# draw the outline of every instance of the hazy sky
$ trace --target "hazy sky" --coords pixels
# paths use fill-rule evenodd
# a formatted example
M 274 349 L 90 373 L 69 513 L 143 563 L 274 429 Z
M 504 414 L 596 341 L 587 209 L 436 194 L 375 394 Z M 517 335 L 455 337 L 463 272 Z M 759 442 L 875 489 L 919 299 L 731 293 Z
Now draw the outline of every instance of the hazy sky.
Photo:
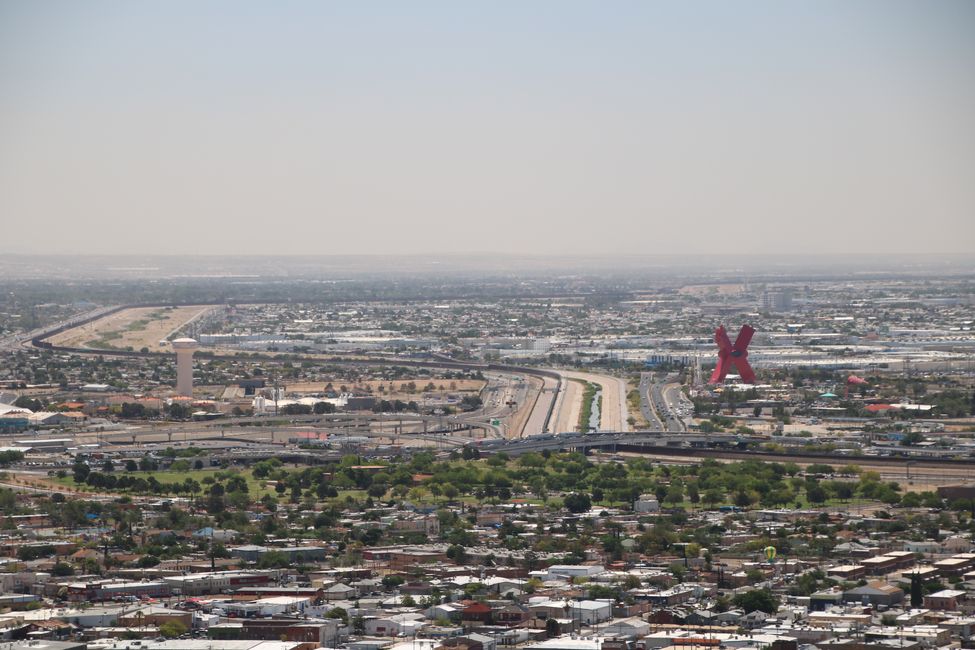
M 0 1 L 0 252 L 368 253 L 454 251 L 565 253 L 749 252 L 975 252 L 975 2 L 868 0 L 664 2 L 520 2 L 76 1 Z

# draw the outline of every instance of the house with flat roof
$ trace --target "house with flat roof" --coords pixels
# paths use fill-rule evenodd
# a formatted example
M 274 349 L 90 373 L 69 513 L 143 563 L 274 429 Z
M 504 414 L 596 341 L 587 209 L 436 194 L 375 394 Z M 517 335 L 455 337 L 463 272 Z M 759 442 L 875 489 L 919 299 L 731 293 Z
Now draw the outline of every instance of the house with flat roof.
M 942 610 L 953 611 L 958 609 L 959 603 L 965 599 L 967 592 L 962 590 L 950 589 L 945 589 L 923 596 L 924 607 L 935 610 Z
M 861 586 L 843 592 L 843 601 L 848 602 L 890 607 L 903 601 L 905 595 L 903 590 L 897 587 L 881 581 L 873 581 Z

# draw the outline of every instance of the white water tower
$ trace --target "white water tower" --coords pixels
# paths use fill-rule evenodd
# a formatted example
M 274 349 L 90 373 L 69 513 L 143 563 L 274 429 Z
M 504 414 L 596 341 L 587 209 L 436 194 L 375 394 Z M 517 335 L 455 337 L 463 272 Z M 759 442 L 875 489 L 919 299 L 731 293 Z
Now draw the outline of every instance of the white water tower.
M 179 395 L 188 397 L 192 397 L 193 393 L 193 353 L 199 347 L 196 340 L 189 338 L 180 338 L 172 341 L 172 346 L 176 353 L 177 361 L 177 377 L 176 390 Z

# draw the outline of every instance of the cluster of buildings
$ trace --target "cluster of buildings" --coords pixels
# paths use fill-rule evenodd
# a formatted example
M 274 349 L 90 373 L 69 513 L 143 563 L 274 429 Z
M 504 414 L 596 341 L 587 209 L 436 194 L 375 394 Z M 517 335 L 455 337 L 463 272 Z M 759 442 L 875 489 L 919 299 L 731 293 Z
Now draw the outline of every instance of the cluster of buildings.
M 384 451 L 404 466 L 368 464 L 383 445 L 364 434 L 355 456 L 317 449 L 353 433 L 403 435 L 372 414 L 349 414 L 347 427 L 283 420 L 265 434 L 262 415 L 369 411 L 385 400 L 404 402 L 425 419 L 407 434 L 444 428 L 436 418 L 464 400 L 499 432 L 534 395 L 528 373 L 397 367 L 396 362 L 433 358 L 568 367 L 610 365 L 636 377 L 642 369 L 690 370 L 690 395 L 677 397 L 681 408 L 700 410 L 695 427 L 745 436 L 779 450 L 881 457 L 913 443 L 916 453 L 970 458 L 975 449 L 965 412 L 949 418 L 933 404 L 941 393 L 970 391 L 974 342 L 970 296 L 952 297 L 953 282 L 887 281 L 692 285 L 587 297 L 433 299 L 240 305 L 215 308 L 190 338 L 172 341 L 178 358 L 134 357 L 108 360 L 10 347 L 0 378 L 17 391 L 0 394 L 0 433 L 13 475 L 0 491 L 0 650 L 561 650 L 861 650 L 866 647 L 905 650 L 975 647 L 975 565 L 970 486 L 901 500 L 899 487 L 893 499 L 864 498 L 857 513 L 837 496 L 829 506 L 775 510 L 723 505 L 726 494 L 686 496 L 669 474 L 663 492 L 569 509 L 569 490 L 535 481 L 545 462 L 520 464 L 509 474 L 487 472 L 482 490 L 430 489 L 434 463 L 461 463 L 497 449 L 467 430 L 466 448 L 444 448 L 446 435 L 427 447 L 428 464 L 405 468 L 411 449 L 392 442 Z M 703 387 L 701 360 L 713 358 L 713 326 L 746 319 L 759 330 L 749 359 L 770 380 L 756 387 Z M 852 399 L 832 369 L 862 367 L 880 379 L 857 385 Z M 194 439 L 206 420 L 219 418 L 246 440 Z M 781 484 L 809 498 L 819 478 L 797 467 Z M 248 357 L 253 353 L 342 354 L 348 364 L 316 357 Z M 303 485 L 298 464 L 332 464 Z M 147 480 L 157 470 L 170 470 L 165 495 Z M 560 478 L 600 503 L 593 486 L 570 483 L 571 470 Z M 78 473 L 97 472 L 102 483 L 69 482 Z M 23 435 L 27 429 L 69 429 L 69 434 Z M 894 425 L 896 413 L 918 416 L 906 429 Z M 241 357 L 192 357 L 198 342 L 205 351 Z M 497 469 L 510 462 L 499 454 L 484 462 Z M 935 440 L 912 440 L 921 425 Z M 589 461 L 555 457 L 565 468 Z M 616 456 L 593 461 L 609 465 L 627 460 Z
M 239 305 L 218 310 L 198 337 L 201 344 L 209 349 L 377 355 L 451 354 L 483 359 L 547 360 L 553 356 L 582 364 L 669 358 L 688 364 L 701 355 L 711 357 L 713 327 L 722 322 L 746 318 L 759 332 L 752 349 L 752 360 L 758 364 L 805 367 L 898 367 L 946 368 L 963 366 L 975 345 L 970 297 L 951 290 L 952 282 L 932 284 L 921 279 L 871 280 L 854 281 L 815 280 L 774 284 L 736 283 L 689 285 L 631 292 L 616 300 L 558 299 L 502 299 L 383 301 L 349 301 L 335 304 Z
M 317 648 L 396 650 L 451 648 L 545 650 L 644 650 L 652 648 L 773 648 L 784 650 L 876 647 L 918 649 L 968 647 L 975 622 L 975 547 L 962 517 L 946 520 L 923 509 L 873 516 L 802 510 L 707 510 L 685 514 L 684 528 L 721 530 L 713 545 L 689 552 L 684 544 L 654 553 L 639 552 L 631 543 L 609 552 L 598 539 L 620 533 L 629 540 L 670 521 L 672 514 L 648 495 L 627 508 L 599 508 L 575 514 L 520 502 L 487 504 L 468 510 L 461 504 L 439 506 L 441 511 L 470 517 L 476 544 L 463 547 L 440 541 L 442 530 L 435 509 L 404 502 L 374 518 L 358 504 L 348 504 L 329 536 L 379 527 L 387 540 L 404 535 L 429 541 L 409 544 L 370 544 L 352 549 L 345 543 L 275 537 L 257 545 L 233 528 L 159 529 L 173 507 L 196 507 L 180 500 L 145 502 L 131 508 L 137 521 L 133 534 L 146 550 L 168 538 L 186 544 L 186 554 L 146 564 L 142 553 L 109 548 L 110 527 L 97 516 L 88 525 L 65 528 L 44 512 L 42 497 L 20 498 L 20 509 L 34 514 L 7 514 L 0 542 L 0 642 L 17 649 L 242 650 L 313 650 Z M 566 525 L 592 531 L 582 559 L 567 563 L 561 554 L 530 549 Z M 317 515 L 294 506 L 267 517 L 296 521 Z M 936 525 L 929 534 L 891 523 L 913 517 Z M 529 545 L 511 551 L 498 532 L 507 526 Z M 828 552 L 824 557 L 797 550 L 819 541 Z M 765 552 L 769 542 L 793 549 L 777 555 Z M 535 521 L 545 521 L 546 532 L 530 533 Z

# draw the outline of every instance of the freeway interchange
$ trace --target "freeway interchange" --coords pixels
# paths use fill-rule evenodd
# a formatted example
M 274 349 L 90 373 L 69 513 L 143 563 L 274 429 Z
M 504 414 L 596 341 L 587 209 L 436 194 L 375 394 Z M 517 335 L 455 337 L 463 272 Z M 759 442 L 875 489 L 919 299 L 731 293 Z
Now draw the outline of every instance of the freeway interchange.
M 435 356 L 427 359 L 380 356 L 366 358 L 344 358 L 311 353 L 280 355 L 276 353 L 248 354 L 248 359 L 254 362 L 286 360 L 299 356 L 303 360 L 339 364 L 441 368 L 481 371 L 489 381 L 482 394 L 483 406 L 476 411 L 452 415 L 397 414 L 395 431 L 400 434 L 439 431 L 476 431 L 485 437 L 513 439 L 577 428 L 583 398 L 582 381 L 599 386 L 600 392 L 598 431 L 625 431 L 628 426 L 625 382 L 620 378 L 596 373 L 460 361 Z M 168 356 L 165 352 L 132 349 L 76 347 L 77 343 L 58 344 L 70 330 L 86 327 L 94 333 L 105 319 L 118 318 L 126 309 L 145 309 L 148 305 L 122 305 L 101 308 L 59 323 L 43 331 L 31 332 L 29 341 L 19 341 L 42 349 L 70 354 L 151 359 Z M 162 427 L 146 426 L 134 435 L 164 435 L 170 439 L 189 436 L 194 429 L 204 434 L 208 427 L 199 423 L 169 423 Z M 342 430 L 370 434 L 378 423 L 381 434 L 385 419 L 371 413 L 343 414 Z M 213 348 L 197 353 L 201 359 L 241 361 L 238 351 Z M 236 418 L 220 418 L 219 425 L 223 427 L 260 427 L 264 423 Z M 304 423 L 303 419 L 291 418 L 295 424 Z
M 599 397 L 598 435 L 627 435 L 629 427 L 626 382 L 621 378 L 592 372 L 457 361 L 446 358 L 419 359 L 415 358 L 375 357 L 367 359 L 345 359 L 302 353 L 301 359 L 341 364 L 437 367 L 482 371 L 487 381 L 482 396 L 483 405 L 478 410 L 454 415 L 352 413 L 306 416 L 290 416 L 279 430 L 301 428 L 352 438 L 403 440 L 412 436 L 418 444 L 454 437 L 457 444 L 479 443 L 496 445 L 507 440 L 528 440 L 537 445 L 541 438 L 556 436 L 573 437 L 581 434 L 561 433 L 577 429 L 585 383 L 596 385 Z M 170 422 L 160 425 L 148 424 L 123 430 L 105 431 L 95 436 L 99 441 L 121 444 L 143 441 L 172 442 L 232 437 L 244 440 L 275 440 L 273 433 L 269 437 L 268 416 L 260 417 L 226 417 L 210 422 Z M 686 432 L 688 402 L 674 376 L 656 378 L 650 373 L 642 373 L 639 390 L 641 409 L 651 431 L 679 434 Z M 119 306 L 99 309 L 73 319 L 45 332 L 32 332 L 31 343 L 37 347 L 74 354 L 152 358 L 160 356 L 160 352 L 139 352 L 130 350 L 81 348 L 52 345 L 49 339 L 72 328 L 93 324 L 106 316 L 134 306 Z M 199 353 L 200 358 L 242 360 L 231 351 L 213 349 Z M 296 355 L 252 354 L 249 358 L 255 361 L 278 360 Z M 92 438 L 91 432 L 79 436 Z

